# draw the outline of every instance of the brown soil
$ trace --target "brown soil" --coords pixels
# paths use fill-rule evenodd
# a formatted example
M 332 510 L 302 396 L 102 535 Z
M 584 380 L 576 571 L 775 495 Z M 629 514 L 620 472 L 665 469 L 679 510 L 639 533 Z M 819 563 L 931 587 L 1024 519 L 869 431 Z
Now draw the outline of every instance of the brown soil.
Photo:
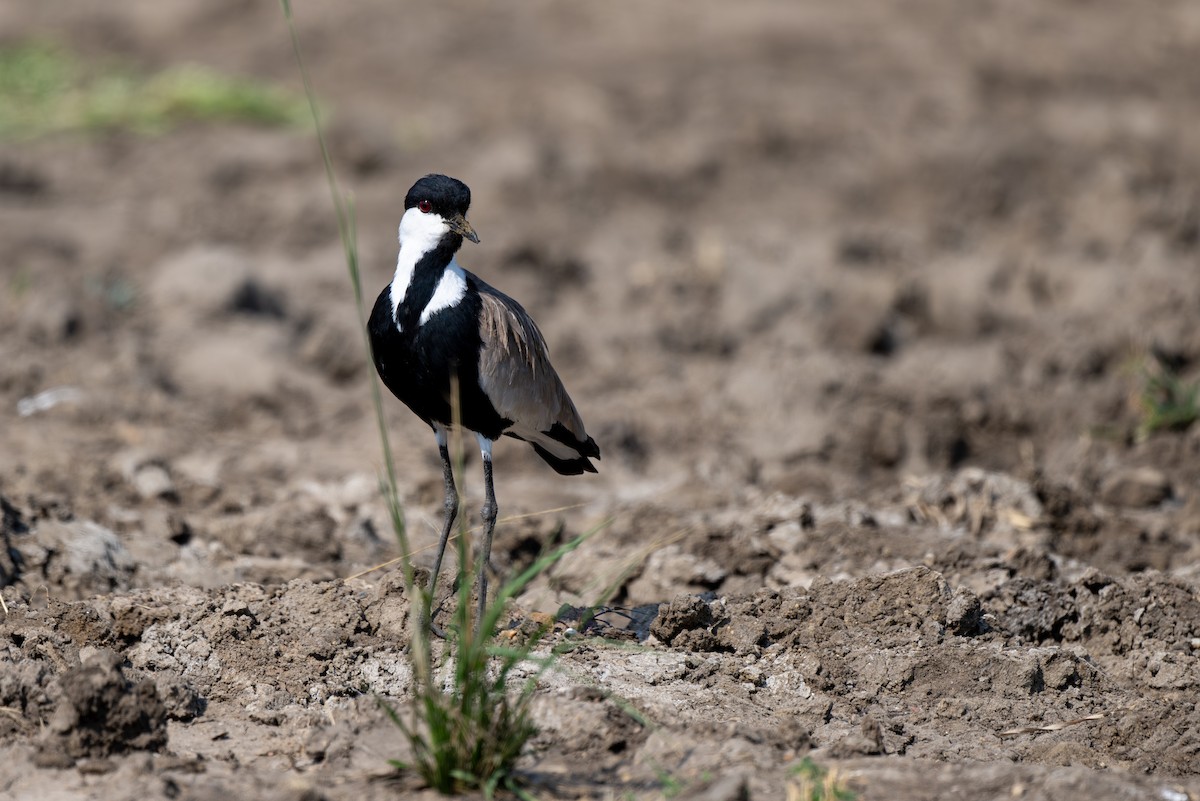
M 810 4 L 761 2 L 406 4 L 361 1 L 300 6 L 299 28 L 330 122 L 336 168 L 355 199 L 369 300 L 389 280 L 402 195 L 417 175 L 444 170 L 473 187 L 472 221 L 483 239 L 461 261 L 522 301 L 538 320 L 603 456 L 600 476 L 561 479 L 514 442 L 496 448 L 501 516 L 534 515 L 500 524 L 494 566 L 508 576 L 546 546 L 610 522 L 517 599 L 512 616 L 592 602 L 613 586 L 613 604 L 640 613 L 623 639 L 581 635 L 537 696 L 538 734 L 521 766 L 539 798 L 786 798 L 804 756 L 839 769 L 864 799 L 1200 799 L 1200 426 L 1140 435 L 1139 393 L 1152 370 L 1200 379 L 1200 87 L 1200 7 L 1191 2 L 943 2 Z M 407 698 L 408 599 L 394 570 L 347 578 L 397 554 L 375 479 L 380 464 L 357 320 L 315 145 L 307 132 L 205 124 L 160 135 L 70 135 L 0 145 L 0 586 L 0 798 L 382 799 L 428 792 L 388 767 L 406 748 L 373 697 Z M 160 3 L 12 3 L 0 13 L 4 41 L 51 38 L 98 62 L 116 55 L 147 70 L 189 61 L 299 87 L 284 24 L 275 3 Z M 430 433 L 397 402 L 387 407 L 409 522 L 418 546 L 434 542 L 441 476 Z M 75 391 L 61 403 L 22 417 L 18 401 L 61 386 Z M 479 504 L 478 460 L 468 460 L 467 493 Z

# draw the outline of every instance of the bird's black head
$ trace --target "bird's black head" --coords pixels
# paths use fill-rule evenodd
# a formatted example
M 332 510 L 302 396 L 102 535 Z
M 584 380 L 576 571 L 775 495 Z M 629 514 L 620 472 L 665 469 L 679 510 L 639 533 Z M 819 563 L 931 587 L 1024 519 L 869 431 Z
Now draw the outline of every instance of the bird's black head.
M 465 217 L 471 202 L 470 189 L 462 182 L 454 178 L 439 174 L 429 174 L 418 180 L 408 191 L 405 201 L 405 212 L 415 208 L 423 214 L 435 215 L 443 219 L 449 227 L 451 232 L 475 242 L 480 241 Z
M 455 178 L 438 174 L 429 174 L 418 180 L 408 191 L 405 201 L 405 210 L 415 207 L 424 200 L 430 204 L 430 211 L 438 213 L 447 218 L 457 213 L 465 216 L 470 204 L 471 196 L 469 187 Z

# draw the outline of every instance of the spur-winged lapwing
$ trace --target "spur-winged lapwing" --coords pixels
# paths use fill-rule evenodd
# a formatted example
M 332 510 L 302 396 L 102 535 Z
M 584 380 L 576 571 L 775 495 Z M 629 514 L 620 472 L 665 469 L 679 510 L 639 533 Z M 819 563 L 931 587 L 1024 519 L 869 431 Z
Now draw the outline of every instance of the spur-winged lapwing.
M 502 434 L 528 442 L 537 454 L 560 474 L 573 475 L 597 471 L 590 460 L 601 455 L 549 360 L 545 341 L 534 321 L 518 303 L 462 268 L 454 257 L 465 239 L 480 241 L 465 217 L 470 203 L 470 188 L 454 178 L 433 174 L 419 179 L 408 192 L 399 229 L 399 254 L 393 281 L 379 294 L 367 327 L 376 368 L 386 387 L 433 429 L 443 467 L 445 490 L 445 516 L 430 584 L 432 598 L 458 502 L 446 436 L 453 420 L 452 376 L 456 376 L 461 427 L 474 433 L 482 453 L 485 493 L 482 513 L 484 532 L 478 555 L 478 621 L 482 619 L 487 593 L 487 567 L 498 510 L 493 485 L 492 445 Z

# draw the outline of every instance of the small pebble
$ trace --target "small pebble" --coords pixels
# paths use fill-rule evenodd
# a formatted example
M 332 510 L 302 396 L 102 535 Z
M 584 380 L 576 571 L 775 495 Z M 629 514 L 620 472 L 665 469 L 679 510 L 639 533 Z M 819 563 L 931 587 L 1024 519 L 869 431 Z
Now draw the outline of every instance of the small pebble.
M 144 499 L 149 499 L 168 496 L 174 493 L 174 485 L 166 469 L 158 465 L 148 464 L 139 467 L 134 475 L 133 484 L 139 496 Z

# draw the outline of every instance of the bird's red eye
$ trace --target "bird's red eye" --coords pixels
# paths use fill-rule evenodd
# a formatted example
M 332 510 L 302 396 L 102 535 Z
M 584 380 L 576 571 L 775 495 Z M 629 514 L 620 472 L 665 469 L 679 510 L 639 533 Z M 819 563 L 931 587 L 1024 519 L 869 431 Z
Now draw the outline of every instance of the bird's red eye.
M 430 213 L 432 209 L 432 205 L 430 201 L 426 199 L 418 202 L 417 206 L 419 210 L 423 213 Z

